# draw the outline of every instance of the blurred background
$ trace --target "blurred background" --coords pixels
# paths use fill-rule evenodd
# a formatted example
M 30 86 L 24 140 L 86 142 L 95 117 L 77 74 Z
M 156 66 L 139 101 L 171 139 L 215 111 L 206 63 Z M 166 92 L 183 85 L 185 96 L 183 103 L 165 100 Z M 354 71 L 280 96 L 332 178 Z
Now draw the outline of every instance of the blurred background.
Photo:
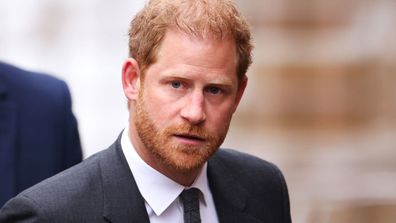
M 249 84 L 224 145 L 254 154 L 277 164 L 283 171 L 287 180 L 290 194 L 293 223 L 393 223 L 396 218 L 396 0 L 298 0 L 237 0 L 240 9 L 251 23 L 255 42 L 254 62 L 249 72 Z M 122 61 L 127 57 L 128 28 L 131 18 L 144 4 L 145 0 L 120 0 L 116 1 L 94 0 L 14 0 L 0 2 L 0 60 L 31 70 L 46 72 L 63 79 L 68 83 L 73 97 L 73 108 L 78 120 L 85 157 L 105 148 L 112 143 L 127 124 L 126 100 L 123 94 L 120 77 Z

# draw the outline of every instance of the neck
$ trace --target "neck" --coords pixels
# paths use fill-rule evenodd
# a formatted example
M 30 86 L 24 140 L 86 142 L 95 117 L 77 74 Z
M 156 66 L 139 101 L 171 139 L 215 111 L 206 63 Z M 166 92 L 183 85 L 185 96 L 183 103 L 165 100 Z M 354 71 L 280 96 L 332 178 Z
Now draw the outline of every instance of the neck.
M 203 167 L 196 169 L 185 171 L 183 171 L 177 170 L 168 166 L 166 169 L 166 167 L 162 169 L 160 168 L 156 169 L 155 167 L 152 167 L 166 176 L 179 184 L 187 187 L 192 185 L 200 172 L 202 168 Z

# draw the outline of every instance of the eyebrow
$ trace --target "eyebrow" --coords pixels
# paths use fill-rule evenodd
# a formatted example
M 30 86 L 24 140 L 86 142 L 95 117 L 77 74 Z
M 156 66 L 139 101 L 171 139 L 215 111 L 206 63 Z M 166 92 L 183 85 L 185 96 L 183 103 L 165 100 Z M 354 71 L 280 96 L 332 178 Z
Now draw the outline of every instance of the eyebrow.
M 226 78 L 222 75 L 220 75 L 216 78 L 211 80 L 206 84 L 211 85 L 215 85 L 228 87 L 226 86 L 232 86 L 232 81 L 228 78 Z M 191 78 L 184 74 L 166 73 L 160 74 L 161 78 L 166 79 L 174 78 L 176 79 L 188 81 L 192 79 Z

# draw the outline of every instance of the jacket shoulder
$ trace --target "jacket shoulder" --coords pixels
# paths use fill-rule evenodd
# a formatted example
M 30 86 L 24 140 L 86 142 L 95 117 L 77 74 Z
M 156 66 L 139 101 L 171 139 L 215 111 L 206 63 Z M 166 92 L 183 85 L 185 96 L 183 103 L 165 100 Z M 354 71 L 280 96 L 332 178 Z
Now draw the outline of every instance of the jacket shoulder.
M 35 88 L 48 89 L 64 84 L 64 81 L 48 74 L 39 72 L 24 70 L 24 69 L 0 62 L 0 75 L 3 81 L 4 81 L 9 85 L 13 87 L 19 87 L 19 86 L 27 88 Z
M 247 191 L 258 192 L 258 188 L 262 190 L 271 191 L 279 193 L 285 193 L 281 191 L 287 191 L 286 184 L 282 173 L 276 165 L 270 162 L 249 154 L 230 149 L 220 149 L 212 158 L 208 164 L 213 168 L 210 169 L 221 169 L 239 182 Z
M 246 211 L 259 218 L 264 219 L 276 219 L 272 222 L 291 222 L 289 198 L 286 182 L 282 173 L 275 164 L 252 155 L 229 149 L 219 149 L 209 162 L 208 167 L 208 173 L 211 178 L 217 178 L 216 183 L 225 187 L 233 187 L 239 189 L 234 193 L 245 194 L 248 200 L 247 204 Z M 223 189 L 216 186 L 214 188 L 216 193 L 222 193 Z M 225 186 L 224 182 L 229 182 Z M 223 179 L 229 179 L 228 181 Z
M 228 167 L 234 170 L 238 170 L 237 172 L 249 173 L 256 174 L 262 173 L 271 174 L 275 174 L 280 172 L 279 168 L 274 164 L 268 161 L 262 159 L 258 157 L 245 153 L 231 149 L 221 149 L 214 155 L 213 160 L 220 162 Z
M 67 84 L 62 80 L 48 74 L 26 70 L 4 63 L 0 63 L 0 78 L 3 86 L 6 90 L 7 96 L 19 103 L 33 103 L 36 107 L 41 106 L 53 105 L 58 107 L 63 106 L 62 103 L 70 104 L 70 93 Z
M 51 220 L 56 219 L 60 222 L 74 222 L 83 216 L 89 216 L 98 217 L 97 222 L 100 222 L 103 209 L 103 197 L 100 164 L 100 160 L 107 156 L 111 147 L 88 158 L 82 162 L 25 190 L 15 197 L 6 203 L 0 211 L 0 222 L 13 222 L 13 219 L 25 218 L 29 221 L 35 219 L 39 222 L 52 222 Z

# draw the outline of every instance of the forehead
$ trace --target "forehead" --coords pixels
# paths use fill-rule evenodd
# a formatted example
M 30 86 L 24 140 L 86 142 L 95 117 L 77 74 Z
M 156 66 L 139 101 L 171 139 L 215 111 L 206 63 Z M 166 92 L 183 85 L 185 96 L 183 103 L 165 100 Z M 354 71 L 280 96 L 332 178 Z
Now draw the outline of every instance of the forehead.
M 237 61 L 237 57 L 235 41 L 230 38 L 226 38 L 220 39 L 209 36 L 200 37 L 187 34 L 173 29 L 167 30 L 160 46 L 158 50 L 155 63 L 165 63 L 169 64 L 178 63 L 186 64 L 204 68 L 215 69 L 228 69 L 227 72 L 236 74 Z

